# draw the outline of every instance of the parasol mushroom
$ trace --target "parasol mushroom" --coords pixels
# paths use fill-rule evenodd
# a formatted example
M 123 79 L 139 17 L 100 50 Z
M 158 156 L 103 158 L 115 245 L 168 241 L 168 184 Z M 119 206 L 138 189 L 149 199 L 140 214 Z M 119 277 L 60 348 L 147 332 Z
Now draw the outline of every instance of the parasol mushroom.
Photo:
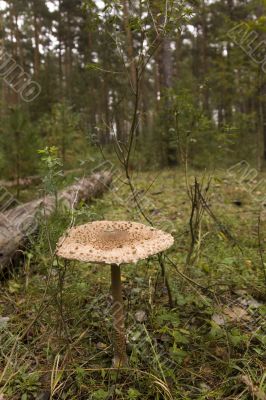
M 114 338 L 113 342 L 114 350 L 113 367 L 122 367 L 127 365 L 125 322 L 123 306 L 120 264 L 136 263 L 139 260 L 148 258 L 150 256 L 161 252 L 172 246 L 174 240 L 171 235 L 160 230 L 139 223 L 124 221 L 95 221 L 69 229 L 63 237 L 59 239 L 57 246 L 57 255 L 63 258 L 87 262 L 106 264 L 111 264 L 111 285 L 113 301 L 112 313 L 113 313 Z

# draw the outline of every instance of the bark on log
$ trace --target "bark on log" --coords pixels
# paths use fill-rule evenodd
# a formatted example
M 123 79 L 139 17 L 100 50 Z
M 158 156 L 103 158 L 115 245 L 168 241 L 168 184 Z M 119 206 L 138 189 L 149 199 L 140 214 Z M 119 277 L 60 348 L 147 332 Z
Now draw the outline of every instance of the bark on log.
M 0 187 L 9 188 L 18 187 L 16 186 L 23 187 L 27 187 L 27 186 L 40 184 L 42 180 L 42 177 L 38 175 L 35 175 L 26 177 L 22 178 L 19 178 L 19 180 L 14 179 L 8 181 L 4 180 L 0 180 Z M 63 171 L 64 175 L 65 176 L 69 175 L 72 173 L 77 173 L 85 171 L 81 168 L 77 168 L 75 169 Z
M 41 177 L 39 176 L 28 176 L 30 177 L 21 178 L 18 180 L 9 180 L 11 181 L 0 180 L 0 185 L 1 187 L 10 188 L 20 186 L 20 187 L 29 186 L 33 184 L 37 184 L 41 182 Z
M 55 211 L 56 203 L 54 196 L 46 196 L 46 197 L 34 200 L 16 207 L 10 210 L 0 213 L 0 271 L 4 270 L 10 263 L 18 258 L 26 243 L 30 240 L 31 236 L 38 228 L 40 222 L 44 217 L 48 217 Z M 81 201 L 87 201 L 100 195 L 106 190 L 111 182 L 111 174 L 105 171 L 92 174 L 90 177 L 81 179 L 76 183 L 59 192 L 58 195 L 58 202 L 70 209 L 74 208 Z

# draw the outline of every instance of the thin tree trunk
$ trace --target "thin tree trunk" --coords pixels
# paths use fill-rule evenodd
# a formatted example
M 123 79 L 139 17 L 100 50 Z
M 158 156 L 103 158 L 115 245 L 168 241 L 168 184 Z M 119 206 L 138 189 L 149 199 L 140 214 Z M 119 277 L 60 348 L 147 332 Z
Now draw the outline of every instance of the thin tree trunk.
M 209 89 L 207 81 L 208 75 L 209 66 L 208 53 L 208 32 L 207 23 L 206 10 L 206 6 L 204 0 L 202 2 L 202 30 L 203 34 L 202 41 L 202 56 L 203 78 L 204 87 L 203 92 L 203 104 L 206 115 L 210 116 L 209 97 Z
M 129 22 L 129 9 L 128 2 L 127 0 L 123 0 L 123 8 L 124 24 L 125 34 L 126 32 L 127 50 L 128 58 L 130 65 L 130 74 L 131 84 L 134 91 L 136 88 L 136 66 L 134 58 L 134 51 L 133 40 Z
M 257 166 L 259 170 L 266 168 L 266 86 L 265 75 L 263 71 L 262 72 L 259 65 L 259 83 L 258 100 L 258 104 L 257 111 L 258 109 L 257 143 Z
M 170 95 L 169 90 L 172 85 L 172 61 L 171 40 L 167 37 L 165 37 L 162 42 L 160 54 L 159 71 L 161 94 L 160 93 L 161 98 L 160 101 L 163 113 L 163 124 L 162 128 L 164 131 L 163 139 L 165 147 L 166 157 L 166 161 L 169 166 L 177 164 L 177 153 L 176 149 L 172 144 L 171 131 L 170 129 L 173 125 L 173 116 L 171 112 Z
M 34 38 L 35 42 L 34 55 L 34 65 L 35 75 L 37 79 L 39 77 L 40 69 L 40 53 L 39 46 L 40 48 L 39 35 L 39 23 L 38 18 L 36 14 L 36 10 L 34 10 Z
M 60 93 L 62 99 L 64 95 L 63 92 L 63 73 L 62 48 L 62 20 L 61 16 L 62 10 L 62 0 L 59 0 L 59 6 L 58 33 L 58 43 L 59 55 L 58 59 L 59 65 L 59 77 Z
M 17 182 L 16 189 L 16 193 L 17 199 L 19 199 L 20 193 L 20 187 L 19 182 L 21 177 L 20 174 L 21 167 L 20 156 L 20 150 L 21 152 L 20 143 L 20 133 L 21 132 L 17 131 L 15 133 L 15 137 L 16 155 L 16 184 Z

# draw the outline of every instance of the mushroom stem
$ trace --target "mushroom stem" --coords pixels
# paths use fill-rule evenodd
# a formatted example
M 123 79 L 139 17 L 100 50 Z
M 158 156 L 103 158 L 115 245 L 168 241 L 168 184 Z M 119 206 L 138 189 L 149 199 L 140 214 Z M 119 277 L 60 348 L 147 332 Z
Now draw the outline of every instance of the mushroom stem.
M 116 368 L 123 367 L 127 366 L 128 363 L 126 351 L 125 320 L 123 304 L 120 266 L 115 264 L 111 264 L 111 284 L 113 300 L 112 312 L 113 314 L 114 339 L 113 341 L 114 351 L 113 366 Z

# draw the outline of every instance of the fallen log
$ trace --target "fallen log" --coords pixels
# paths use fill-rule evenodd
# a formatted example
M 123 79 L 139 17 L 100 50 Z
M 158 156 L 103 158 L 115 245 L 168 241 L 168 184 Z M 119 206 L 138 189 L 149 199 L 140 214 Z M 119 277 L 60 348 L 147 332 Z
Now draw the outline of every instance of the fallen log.
M 0 213 L 0 271 L 2 271 L 20 256 L 23 251 L 25 245 L 30 239 L 33 233 L 36 232 L 41 221 L 44 217 L 48 217 L 55 211 L 57 203 L 69 209 L 75 208 L 81 201 L 87 202 L 91 199 L 101 195 L 108 187 L 111 182 L 112 177 L 110 172 L 105 171 L 93 173 L 90 177 L 81 179 L 76 183 L 59 192 L 56 202 L 55 197 L 50 195 L 43 198 L 37 199 L 21 205 L 7 211 Z
M 7 188 L 20 187 L 24 187 L 29 186 L 33 184 L 39 184 L 41 181 L 41 177 L 36 175 L 37 176 L 30 176 L 23 178 L 19 178 L 17 181 L 16 179 L 8 181 L 2 180 L 0 180 L 0 186 L 3 187 Z
M 10 188 L 17 187 L 27 187 L 27 186 L 40 184 L 43 178 L 39 175 L 34 175 L 32 176 L 28 176 L 23 178 L 15 179 L 7 181 L 5 180 L 0 180 L 0 187 Z M 83 172 L 83 168 L 77 168 L 75 169 L 63 171 L 64 176 L 70 175 L 72 173 L 76 173 Z

